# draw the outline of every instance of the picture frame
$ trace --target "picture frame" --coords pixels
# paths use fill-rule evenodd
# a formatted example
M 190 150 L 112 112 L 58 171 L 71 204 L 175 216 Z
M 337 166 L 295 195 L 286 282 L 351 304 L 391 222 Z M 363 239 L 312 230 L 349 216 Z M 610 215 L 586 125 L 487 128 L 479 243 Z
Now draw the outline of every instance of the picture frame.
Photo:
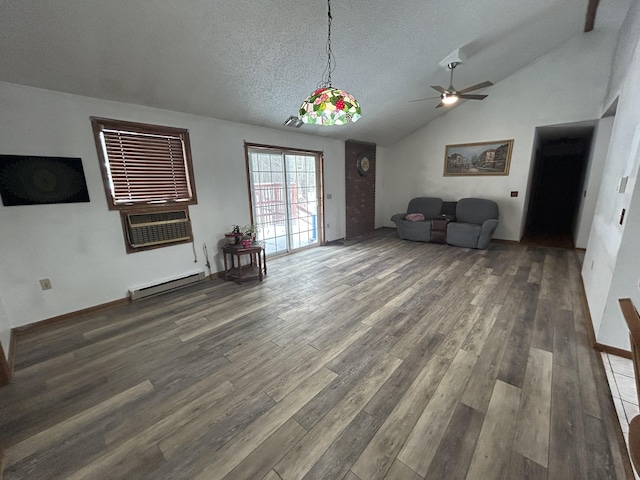
M 509 175 L 510 164 L 514 139 L 504 140 L 459 144 L 446 145 L 445 149 L 444 168 L 443 176 L 505 176 Z

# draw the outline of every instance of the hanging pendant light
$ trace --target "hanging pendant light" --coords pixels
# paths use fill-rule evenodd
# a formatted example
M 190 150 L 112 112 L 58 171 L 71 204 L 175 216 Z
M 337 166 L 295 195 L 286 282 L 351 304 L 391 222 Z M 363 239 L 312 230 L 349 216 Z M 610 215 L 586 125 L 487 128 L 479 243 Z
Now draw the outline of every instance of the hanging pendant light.
M 304 100 L 299 110 L 299 117 L 302 122 L 309 124 L 334 125 L 341 125 L 357 121 L 361 116 L 361 109 L 359 104 L 353 96 L 345 91 L 332 86 L 331 77 L 335 62 L 332 56 L 331 43 L 331 26 L 332 20 L 330 0 L 328 0 L 328 27 L 327 48 L 328 62 L 323 77 L 316 90 Z

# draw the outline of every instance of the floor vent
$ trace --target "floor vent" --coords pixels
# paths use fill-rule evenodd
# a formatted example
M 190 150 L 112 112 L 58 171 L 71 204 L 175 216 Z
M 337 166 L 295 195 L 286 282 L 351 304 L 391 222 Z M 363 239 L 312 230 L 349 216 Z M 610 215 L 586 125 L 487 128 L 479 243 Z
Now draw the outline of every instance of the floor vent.
M 191 230 L 188 210 L 180 210 L 161 212 L 148 213 L 126 214 L 126 224 L 128 241 L 131 247 L 136 248 L 188 241 L 191 239 Z
M 135 288 L 129 290 L 131 300 L 134 301 L 144 298 L 180 288 L 186 286 L 205 280 L 205 272 L 198 272 L 193 274 L 192 274 L 160 283 L 148 286 Z

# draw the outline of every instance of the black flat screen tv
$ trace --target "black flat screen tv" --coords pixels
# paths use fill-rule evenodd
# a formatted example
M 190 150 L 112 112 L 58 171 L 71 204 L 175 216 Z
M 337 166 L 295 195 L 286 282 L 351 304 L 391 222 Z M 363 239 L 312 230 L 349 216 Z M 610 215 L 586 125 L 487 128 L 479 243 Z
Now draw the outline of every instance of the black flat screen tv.
M 89 202 L 89 196 L 81 158 L 4 155 L 0 155 L 0 195 L 4 206 Z

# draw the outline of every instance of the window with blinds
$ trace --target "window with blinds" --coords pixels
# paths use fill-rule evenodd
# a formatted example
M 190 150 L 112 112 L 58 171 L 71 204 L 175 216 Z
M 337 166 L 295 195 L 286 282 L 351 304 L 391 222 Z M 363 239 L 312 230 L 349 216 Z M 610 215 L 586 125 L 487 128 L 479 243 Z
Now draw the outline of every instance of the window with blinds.
M 96 118 L 92 118 L 92 122 L 102 169 L 106 191 L 110 209 L 132 208 L 136 206 L 153 207 L 154 205 L 167 207 L 170 203 L 191 204 L 197 203 L 192 178 L 193 178 L 188 131 L 183 129 Z
M 193 173 L 188 130 L 182 129 L 91 117 L 109 210 L 120 210 L 126 251 L 130 253 L 193 241 L 188 205 L 197 203 L 193 179 Z M 177 220 L 171 220 L 175 214 L 181 217 Z M 146 218 L 142 224 L 135 219 Z

